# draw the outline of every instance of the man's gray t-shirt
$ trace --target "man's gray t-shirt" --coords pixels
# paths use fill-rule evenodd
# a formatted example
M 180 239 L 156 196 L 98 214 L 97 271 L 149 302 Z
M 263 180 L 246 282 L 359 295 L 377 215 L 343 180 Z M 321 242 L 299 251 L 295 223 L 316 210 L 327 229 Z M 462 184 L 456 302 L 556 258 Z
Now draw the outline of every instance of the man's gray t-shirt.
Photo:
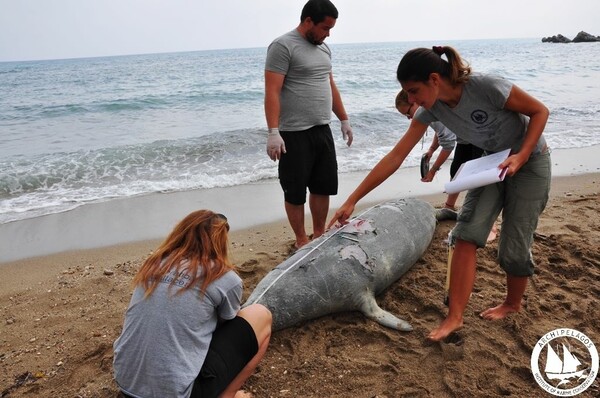
M 274 40 L 268 48 L 265 69 L 285 76 L 280 96 L 280 107 L 279 130 L 284 131 L 299 131 L 308 129 L 314 126 L 329 124 L 331 119 L 332 105 L 332 91 L 330 77 L 332 68 L 331 59 L 331 52 L 327 44 L 314 45 L 301 36 L 297 30 L 293 30 Z
M 467 82 L 463 87 L 463 91 L 459 102 L 453 109 L 439 100 L 428 110 L 420 107 L 415 114 L 415 119 L 422 123 L 427 124 L 436 121 L 440 121 L 458 137 L 490 153 L 498 152 L 510 148 L 515 152 L 519 151 L 524 140 L 529 120 L 524 114 L 503 109 L 512 88 L 512 83 L 500 77 L 488 75 L 472 74 Z M 545 138 L 541 136 L 532 154 L 539 154 L 546 143 Z
M 138 285 L 135 289 L 126 312 L 122 335 L 114 342 L 114 370 L 116 382 L 125 393 L 134 397 L 177 397 L 186 398 L 190 395 L 194 382 L 200 371 L 219 318 L 226 320 L 234 318 L 239 310 L 242 296 L 242 280 L 234 271 L 230 271 L 209 285 L 205 295 L 201 294 L 198 285 L 192 288 L 176 294 L 191 278 L 185 269 L 177 274 L 173 270 L 163 278 L 153 293 L 144 299 L 144 289 Z

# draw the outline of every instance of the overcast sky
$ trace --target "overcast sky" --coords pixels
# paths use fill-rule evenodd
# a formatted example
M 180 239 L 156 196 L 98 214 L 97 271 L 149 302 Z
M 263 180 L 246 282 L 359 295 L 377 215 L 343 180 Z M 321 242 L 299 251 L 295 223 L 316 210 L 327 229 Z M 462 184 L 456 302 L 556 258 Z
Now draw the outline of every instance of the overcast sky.
M 231 48 L 266 47 L 272 39 L 296 27 L 305 0 L 20 0 L 0 0 L 0 61 L 10 61 L 67 58 Z M 600 36 L 600 0 L 413 0 L 335 0 L 340 15 L 327 43 L 380 42 L 434 40 L 443 45 L 444 40 L 506 38 L 540 38 L 560 33 L 572 39 L 581 30 Z

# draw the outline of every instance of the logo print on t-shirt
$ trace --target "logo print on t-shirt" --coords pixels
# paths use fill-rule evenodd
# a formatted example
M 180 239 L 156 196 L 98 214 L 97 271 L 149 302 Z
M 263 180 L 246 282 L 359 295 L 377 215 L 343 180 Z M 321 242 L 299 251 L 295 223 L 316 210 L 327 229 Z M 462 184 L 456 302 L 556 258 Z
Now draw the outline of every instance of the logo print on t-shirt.
M 482 124 L 486 122 L 488 119 L 488 115 L 485 111 L 481 110 L 476 110 L 471 113 L 471 118 L 474 122 L 478 124 Z

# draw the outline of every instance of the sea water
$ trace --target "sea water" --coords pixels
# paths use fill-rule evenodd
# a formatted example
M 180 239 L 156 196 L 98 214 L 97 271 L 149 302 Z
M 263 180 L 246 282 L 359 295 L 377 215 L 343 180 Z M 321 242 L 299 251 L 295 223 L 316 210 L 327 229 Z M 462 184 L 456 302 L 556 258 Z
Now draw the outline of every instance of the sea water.
M 0 63 L 0 223 L 68 210 L 86 203 L 149 193 L 231 186 L 276 178 L 278 166 L 265 155 L 266 127 L 263 108 L 265 48 L 253 48 L 79 59 Z M 457 41 L 444 43 L 455 47 L 477 72 L 492 73 L 505 77 L 545 103 L 552 112 L 544 133 L 551 148 L 574 148 L 600 144 L 600 43 L 543 44 L 539 39 Z M 408 120 L 394 109 L 394 99 L 400 87 L 395 78 L 396 67 L 403 54 L 411 48 L 441 44 L 428 42 L 332 44 L 334 76 L 354 130 L 354 144 L 349 148 L 343 143 L 337 119 L 332 122 L 341 174 L 369 169 L 394 146 L 408 126 Z M 405 166 L 416 166 L 423 149 L 420 143 L 407 158 Z M 431 141 L 430 131 L 424 141 Z

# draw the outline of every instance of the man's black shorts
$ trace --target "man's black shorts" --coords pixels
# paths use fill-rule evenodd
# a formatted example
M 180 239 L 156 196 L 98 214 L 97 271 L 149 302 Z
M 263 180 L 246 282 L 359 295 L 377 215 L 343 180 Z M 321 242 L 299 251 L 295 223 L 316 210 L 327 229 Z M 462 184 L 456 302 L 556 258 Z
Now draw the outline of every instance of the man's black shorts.
M 306 201 L 306 187 L 314 194 L 321 195 L 336 195 L 338 188 L 337 161 L 333 137 L 329 125 L 319 125 L 303 131 L 281 131 L 280 133 L 285 143 L 286 153 L 282 154 L 279 164 L 279 180 L 284 192 L 285 201 L 294 205 L 303 205 Z

